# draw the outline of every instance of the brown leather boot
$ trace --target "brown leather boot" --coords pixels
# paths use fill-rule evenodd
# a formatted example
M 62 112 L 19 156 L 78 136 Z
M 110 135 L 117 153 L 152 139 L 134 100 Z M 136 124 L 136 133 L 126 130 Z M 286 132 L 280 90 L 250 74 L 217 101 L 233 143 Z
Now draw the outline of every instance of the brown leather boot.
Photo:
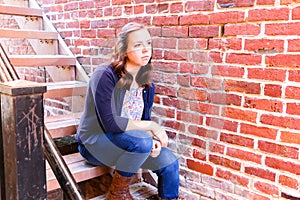
M 126 177 L 122 176 L 116 171 L 115 170 L 111 185 L 110 186 L 107 193 L 106 198 L 108 200 L 134 200 L 130 193 L 129 188 L 131 181 L 131 177 Z

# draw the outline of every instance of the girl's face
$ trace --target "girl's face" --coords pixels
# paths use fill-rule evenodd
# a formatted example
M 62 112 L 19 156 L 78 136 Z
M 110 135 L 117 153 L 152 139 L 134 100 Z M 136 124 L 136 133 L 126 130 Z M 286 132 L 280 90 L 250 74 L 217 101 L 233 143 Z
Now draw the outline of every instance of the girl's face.
M 127 68 L 140 67 L 146 65 L 149 61 L 152 55 L 152 42 L 151 37 L 147 29 L 142 29 L 130 33 L 128 36 L 128 46 L 126 54 L 128 59 L 127 60 Z

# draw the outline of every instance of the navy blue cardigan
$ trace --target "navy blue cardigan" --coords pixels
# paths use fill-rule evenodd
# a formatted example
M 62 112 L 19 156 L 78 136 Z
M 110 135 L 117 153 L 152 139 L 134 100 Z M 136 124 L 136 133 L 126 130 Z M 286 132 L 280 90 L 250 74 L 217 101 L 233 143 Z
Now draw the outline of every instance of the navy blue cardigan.
M 80 139 L 83 144 L 87 143 L 92 144 L 96 141 L 97 135 L 102 134 L 107 132 L 114 133 L 121 133 L 125 131 L 128 123 L 128 118 L 121 117 L 122 106 L 126 90 L 120 89 L 115 86 L 119 79 L 117 75 L 114 71 L 111 65 L 105 64 L 96 68 L 91 77 L 88 86 L 86 97 L 85 105 L 83 113 L 81 117 L 79 126 L 77 130 L 77 135 Z M 142 120 L 151 120 L 151 112 L 153 104 L 154 98 L 154 84 L 152 84 L 152 87 L 146 87 L 143 91 L 144 108 L 142 118 Z

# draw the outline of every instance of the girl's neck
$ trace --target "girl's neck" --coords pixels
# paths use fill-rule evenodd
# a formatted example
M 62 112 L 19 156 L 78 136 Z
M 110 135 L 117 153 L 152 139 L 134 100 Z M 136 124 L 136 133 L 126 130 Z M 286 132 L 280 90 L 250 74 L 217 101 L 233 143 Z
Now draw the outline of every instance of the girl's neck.
M 135 78 L 140 68 L 141 67 L 135 67 L 137 66 L 131 67 L 127 65 L 126 68 L 126 69 L 128 72 L 129 73 Z

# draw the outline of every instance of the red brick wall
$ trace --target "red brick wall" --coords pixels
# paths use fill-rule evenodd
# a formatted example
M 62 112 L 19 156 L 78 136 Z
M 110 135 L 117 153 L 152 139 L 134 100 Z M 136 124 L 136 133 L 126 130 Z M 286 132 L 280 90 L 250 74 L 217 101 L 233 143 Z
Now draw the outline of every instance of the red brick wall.
M 179 155 L 181 166 L 181 185 L 180 196 L 186 199 L 255 199 L 266 200 L 288 195 L 300 198 L 300 83 L 300 57 L 299 53 L 300 47 L 300 1 L 296 0 L 203 0 L 195 1 L 181 0 L 93 0 L 80 1 L 64 0 L 43 0 L 43 7 L 71 49 L 89 74 L 100 63 L 109 60 L 116 33 L 122 25 L 129 21 L 137 21 L 148 25 L 154 40 L 154 59 L 156 90 L 155 119 L 166 126 L 171 139 L 170 146 Z

